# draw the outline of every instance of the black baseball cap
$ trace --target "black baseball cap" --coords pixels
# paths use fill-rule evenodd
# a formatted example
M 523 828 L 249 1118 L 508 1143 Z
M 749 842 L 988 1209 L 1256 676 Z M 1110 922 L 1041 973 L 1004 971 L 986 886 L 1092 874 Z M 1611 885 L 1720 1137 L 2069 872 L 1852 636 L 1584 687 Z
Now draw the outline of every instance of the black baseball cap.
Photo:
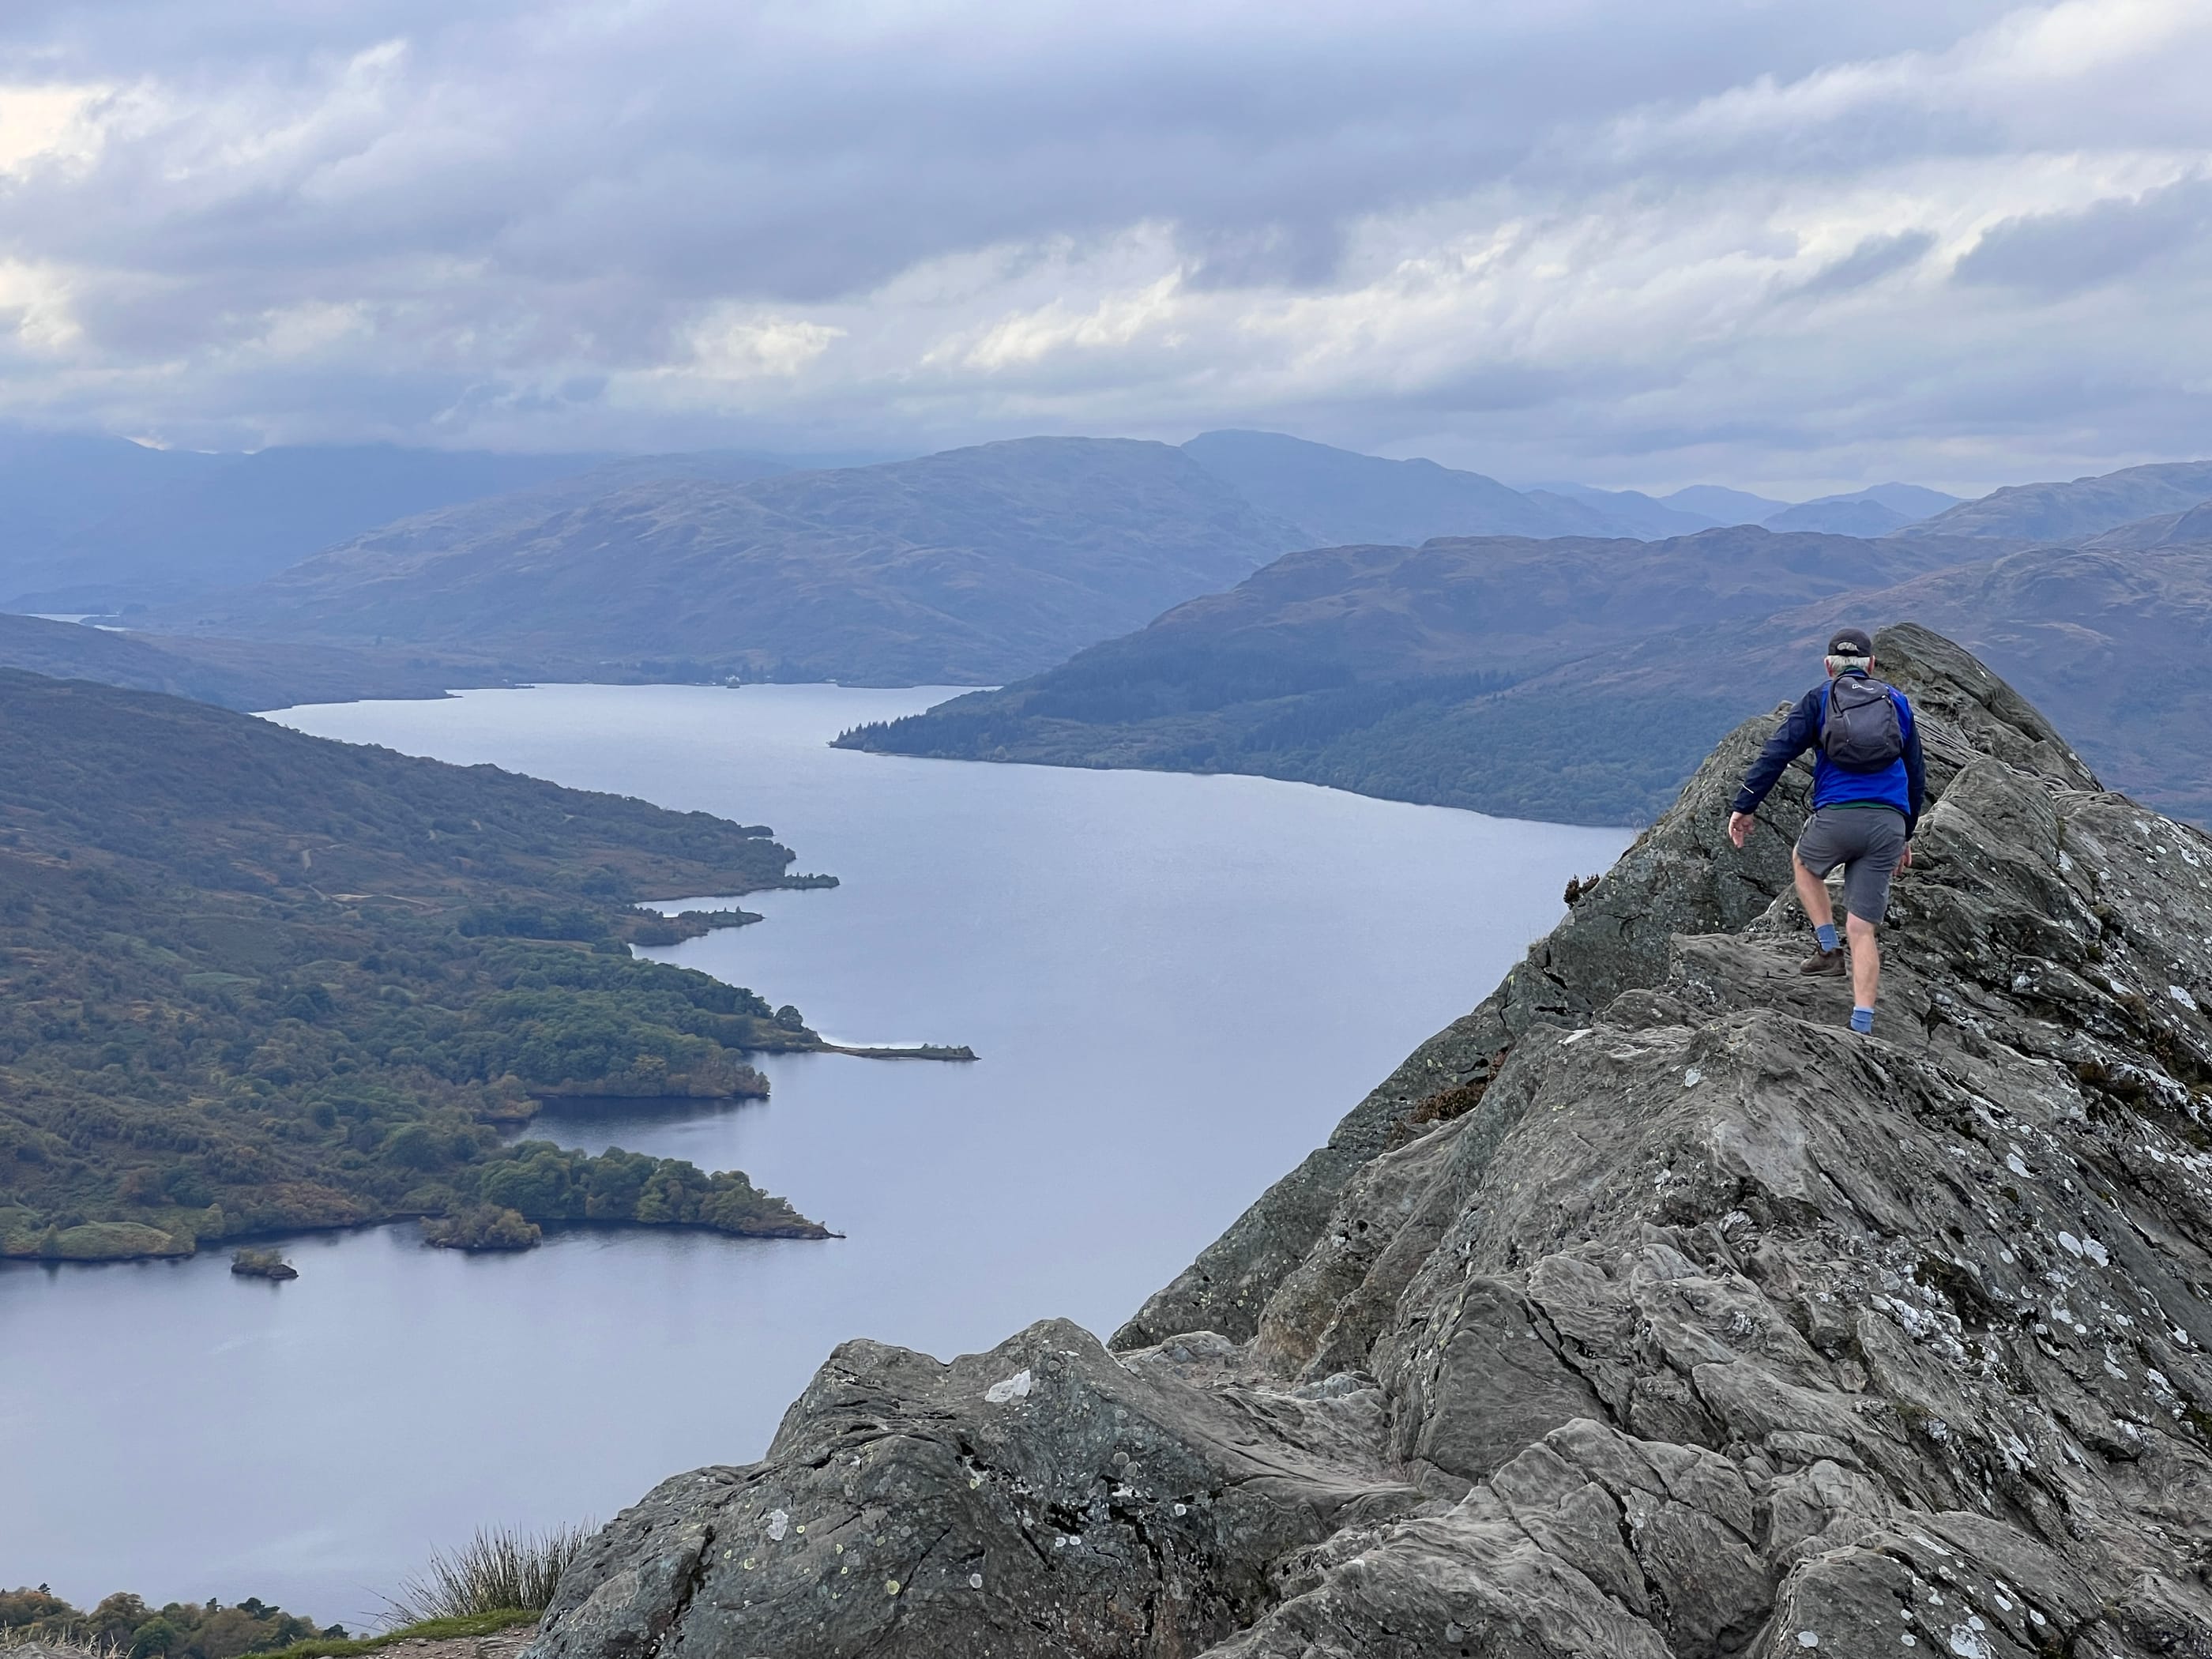
M 1873 653 L 1873 641 L 1866 632 L 1855 627 L 1837 629 L 1828 644 L 1826 654 L 1839 657 L 1871 657 Z

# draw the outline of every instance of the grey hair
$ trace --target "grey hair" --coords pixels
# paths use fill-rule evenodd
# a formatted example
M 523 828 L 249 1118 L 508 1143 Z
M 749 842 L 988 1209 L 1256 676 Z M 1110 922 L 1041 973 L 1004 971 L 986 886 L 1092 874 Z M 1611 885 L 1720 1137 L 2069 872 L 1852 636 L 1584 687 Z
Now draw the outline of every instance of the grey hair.
M 1829 654 L 1824 659 L 1828 674 L 1832 677 L 1851 669 L 1864 670 L 1869 667 L 1874 659 L 1871 656 Z

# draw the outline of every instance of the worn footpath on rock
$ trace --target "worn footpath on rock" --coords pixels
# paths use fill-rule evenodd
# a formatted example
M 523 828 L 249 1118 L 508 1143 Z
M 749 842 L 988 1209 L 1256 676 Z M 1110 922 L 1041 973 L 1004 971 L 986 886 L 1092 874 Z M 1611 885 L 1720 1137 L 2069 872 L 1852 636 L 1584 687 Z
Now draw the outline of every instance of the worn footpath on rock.
M 1808 779 L 1793 771 L 1741 853 L 1725 844 L 1726 803 L 1772 718 L 1750 720 L 1721 744 L 1680 799 L 1480 1006 L 1426 1043 L 1109 1344 L 1055 1321 L 950 1364 L 867 1340 L 842 1346 L 788 1413 L 763 1462 L 677 1475 L 606 1527 L 564 1577 L 529 1659 L 904 1656 L 1705 1659 L 1706 1656 L 2212 1656 L 2212 842 L 2109 793 L 2020 696 L 1949 641 L 1908 626 L 1878 637 L 1877 660 L 1920 709 L 1935 795 L 1892 908 L 1879 1034 L 1849 1032 L 1847 986 L 1796 975 L 1807 938 L 1787 878 Z

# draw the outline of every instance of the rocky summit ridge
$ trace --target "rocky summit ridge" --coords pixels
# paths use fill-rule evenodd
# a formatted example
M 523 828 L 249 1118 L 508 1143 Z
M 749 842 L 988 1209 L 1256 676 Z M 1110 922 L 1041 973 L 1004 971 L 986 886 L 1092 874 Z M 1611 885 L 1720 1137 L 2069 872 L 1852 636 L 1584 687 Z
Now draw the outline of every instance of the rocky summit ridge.
M 1879 1035 L 1854 1037 L 1842 982 L 1795 975 L 1806 942 L 1786 873 L 1808 781 L 1794 771 L 1762 810 L 1767 829 L 1740 854 L 1724 842 L 1725 804 L 1771 717 L 1728 736 L 1666 814 L 1481 1006 L 1427 1042 L 1107 1345 L 1068 1322 L 1046 1322 L 951 1364 L 866 1340 L 842 1346 L 788 1413 L 763 1462 L 679 1474 L 613 1521 L 564 1577 L 529 1659 L 1120 1656 L 1165 1659 L 1495 1659 L 2212 1655 L 2212 841 L 2107 792 L 2033 708 L 1955 645 L 1911 625 L 1882 633 L 1877 656 L 1920 708 L 1936 796 L 1895 893 Z

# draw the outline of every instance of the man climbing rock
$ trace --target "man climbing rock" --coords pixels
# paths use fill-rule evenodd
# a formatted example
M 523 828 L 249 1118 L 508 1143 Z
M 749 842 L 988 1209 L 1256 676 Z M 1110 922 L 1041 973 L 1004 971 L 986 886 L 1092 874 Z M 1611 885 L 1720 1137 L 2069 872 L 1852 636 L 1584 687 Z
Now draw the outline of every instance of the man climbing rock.
M 1923 749 L 1909 702 L 1902 693 L 1872 677 L 1873 647 L 1865 631 L 1846 627 L 1833 634 L 1826 655 L 1827 682 L 1809 690 L 1789 712 L 1747 774 L 1733 804 L 1728 834 L 1735 848 L 1745 846 L 1762 801 L 1793 760 L 1809 748 L 1815 750 L 1813 811 L 1793 851 L 1793 870 L 1797 893 L 1817 935 L 1818 951 L 1799 970 L 1807 974 L 1842 975 L 1846 970 L 1846 954 L 1838 937 L 1825 878 L 1840 864 L 1843 867 L 1850 969 L 1854 988 L 1853 1030 L 1870 1034 L 1881 970 L 1877 935 L 1896 870 L 1911 863 L 1910 840 L 1925 800 Z

